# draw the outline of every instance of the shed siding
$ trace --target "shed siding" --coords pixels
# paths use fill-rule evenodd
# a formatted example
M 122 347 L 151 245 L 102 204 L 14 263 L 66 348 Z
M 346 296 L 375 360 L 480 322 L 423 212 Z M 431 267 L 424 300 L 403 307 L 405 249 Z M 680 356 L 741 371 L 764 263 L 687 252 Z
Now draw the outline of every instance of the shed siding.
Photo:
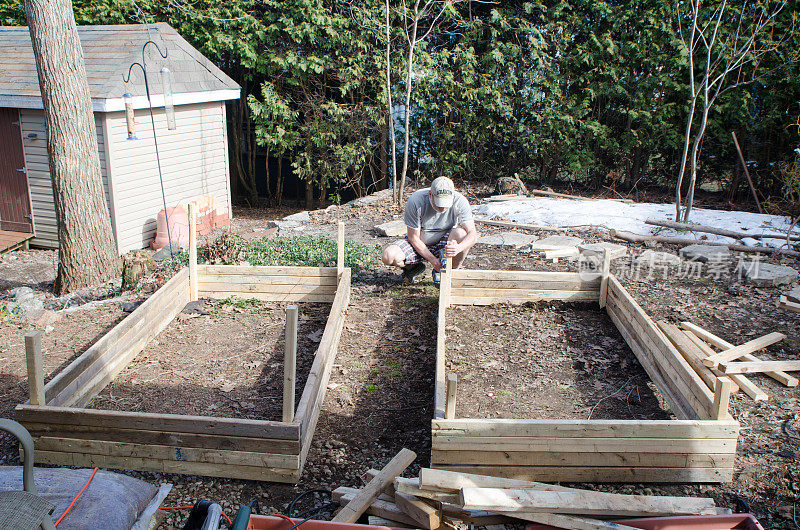
M 211 102 L 175 107 L 177 130 L 168 131 L 163 108 L 153 110 L 167 207 L 184 206 L 193 199 L 206 195 L 214 195 L 218 204 L 218 213 L 230 213 L 226 151 L 226 127 L 224 113 L 224 102 Z M 145 109 L 135 111 L 137 140 L 127 140 L 127 128 L 124 112 L 108 113 L 109 152 L 112 160 L 111 169 L 114 187 L 118 245 L 121 253 L 147 246 L 155 237 L 157 213 L 163 208 L 161 189 L 149 111 Z
M 53 193 L 50 174 L 47 146 L 47 138 L 43 111 L 20 109 L 20 117 L 27 174 L 33 213 L 35 237 L 31 242 L 33 245 L 50 248 L 58 248 L 58 234 Z M 110 198 L 107 177 L 107 167 L 103 142 L 103 134 L 102 115 L 95 113 L 95 122 L 97 133 L 98 151 L 105 194 L 107 204 L 110 209 Z M 28 134 L 36 134 L 36 138 L 29 138 Z

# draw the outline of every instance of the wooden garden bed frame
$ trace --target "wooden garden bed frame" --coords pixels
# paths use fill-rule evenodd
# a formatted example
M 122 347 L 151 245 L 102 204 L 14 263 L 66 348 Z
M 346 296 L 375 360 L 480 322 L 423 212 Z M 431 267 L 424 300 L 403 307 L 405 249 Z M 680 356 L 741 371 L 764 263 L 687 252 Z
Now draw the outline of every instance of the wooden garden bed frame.
M 31 401 L 16 407 L 16 418 L 29 430 L 35 441 L 36 463 L 126 469 L 293 483 L 298 481 L 307 457 L 336 354 L 350 297 L 351 270 L 344 267 L 343 224 L 339 223 L 337 267 L 284 267 L 196 265 L 196 239 L 190 238 L 190 267 L 180 271 L 133 312 L 45 385 L 42 378 L 40 337 L 34 334 L 25 336 Z M 141 352 L 145 345 L 165 328 L 190 300 L 206 297 L 224 298 L 232 295 L 270 301 L 293 302 L 331 302 L 332 306 L 299 403 L 294 410 L 294 378 L 285 382 L 283 421 L 265 421 L 245 419 L 108 411 L 83 408 L 99 393 Z M 190 221 L 195 218 L 190 204 Z
M 439 469 L 538 481 L 591 482 L 724 482 L 732 480 L 739 425 L 727 412 L 730 384 L 720 377 L 713 393 L 616 278 L 607 272 L 599 273 L 596 279 L 586 281 L 577 273 L 521 271 L 483 271 L 462 269 L 442 273 L 438 313 L 435 404 L 435 416 L 432 422 L 431 466 Z M 455 419 L 456 376 L 445 373 L 445 328 L 447 308 L 452 305 L 485 305 L 504 302 L 519 303 L 539 300 L 599 301 L 679 420 L 554 420 L 528 419 Z M 604 260 L 604 271 L 609 271 L 608 261 Z

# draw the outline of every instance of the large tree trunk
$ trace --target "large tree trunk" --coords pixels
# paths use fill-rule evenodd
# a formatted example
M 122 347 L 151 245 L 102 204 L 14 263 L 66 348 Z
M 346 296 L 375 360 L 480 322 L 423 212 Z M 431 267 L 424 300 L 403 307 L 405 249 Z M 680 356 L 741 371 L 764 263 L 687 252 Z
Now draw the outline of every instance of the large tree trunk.
M 25 0 L 25 8 L 38 74 L 44 110 L 50 169 L 58 227 L 59 247 L 59 263 L 54 292 L 60 294 L 107 281 L 117 276 L 121 268 L 102 182 L 95 125 L 83 55 L 70 0 Z

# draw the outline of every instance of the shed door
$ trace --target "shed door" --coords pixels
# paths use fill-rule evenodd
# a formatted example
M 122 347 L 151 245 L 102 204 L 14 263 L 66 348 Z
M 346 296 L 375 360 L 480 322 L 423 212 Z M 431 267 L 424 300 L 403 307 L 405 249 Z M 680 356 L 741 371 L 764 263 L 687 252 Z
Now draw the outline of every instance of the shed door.
M 18 109 L 6 108 L 0 108 L 0 230 L 4 230 L 33 233 L 31 209 L 23 151 L 19 112 Z

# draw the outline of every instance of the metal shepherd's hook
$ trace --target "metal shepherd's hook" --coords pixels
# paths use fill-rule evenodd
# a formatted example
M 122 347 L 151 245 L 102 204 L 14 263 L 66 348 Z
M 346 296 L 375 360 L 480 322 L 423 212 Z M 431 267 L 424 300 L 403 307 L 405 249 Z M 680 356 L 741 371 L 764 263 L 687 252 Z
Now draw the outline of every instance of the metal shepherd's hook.
M 123 80 L 126 84 L 130 82 L 131 73 L 134 66 L 138 66 L 143 72 L 151 122 L 156 156 L 162 195 L 168 239 L 168 243 L 170 251 L 170 257 L 174 260 L 173 244 L 170 231 L 169 220 L 167 213 L 167 206 L 164 187 L 162 170 L 160 160 L 153 112 L 153 108 L 149 86 L 146 65 L 146 57 L 145 53 L 147 45 L 151 44 L 155 46 L 160 56 L 165 59 L 168 57 L 168 49 L 162 52 L 158 44 L 151 40 L 149 40 L 142 45 L 142 62 L 134 62 L 130 65 L 128 75 L 122 74 Z

